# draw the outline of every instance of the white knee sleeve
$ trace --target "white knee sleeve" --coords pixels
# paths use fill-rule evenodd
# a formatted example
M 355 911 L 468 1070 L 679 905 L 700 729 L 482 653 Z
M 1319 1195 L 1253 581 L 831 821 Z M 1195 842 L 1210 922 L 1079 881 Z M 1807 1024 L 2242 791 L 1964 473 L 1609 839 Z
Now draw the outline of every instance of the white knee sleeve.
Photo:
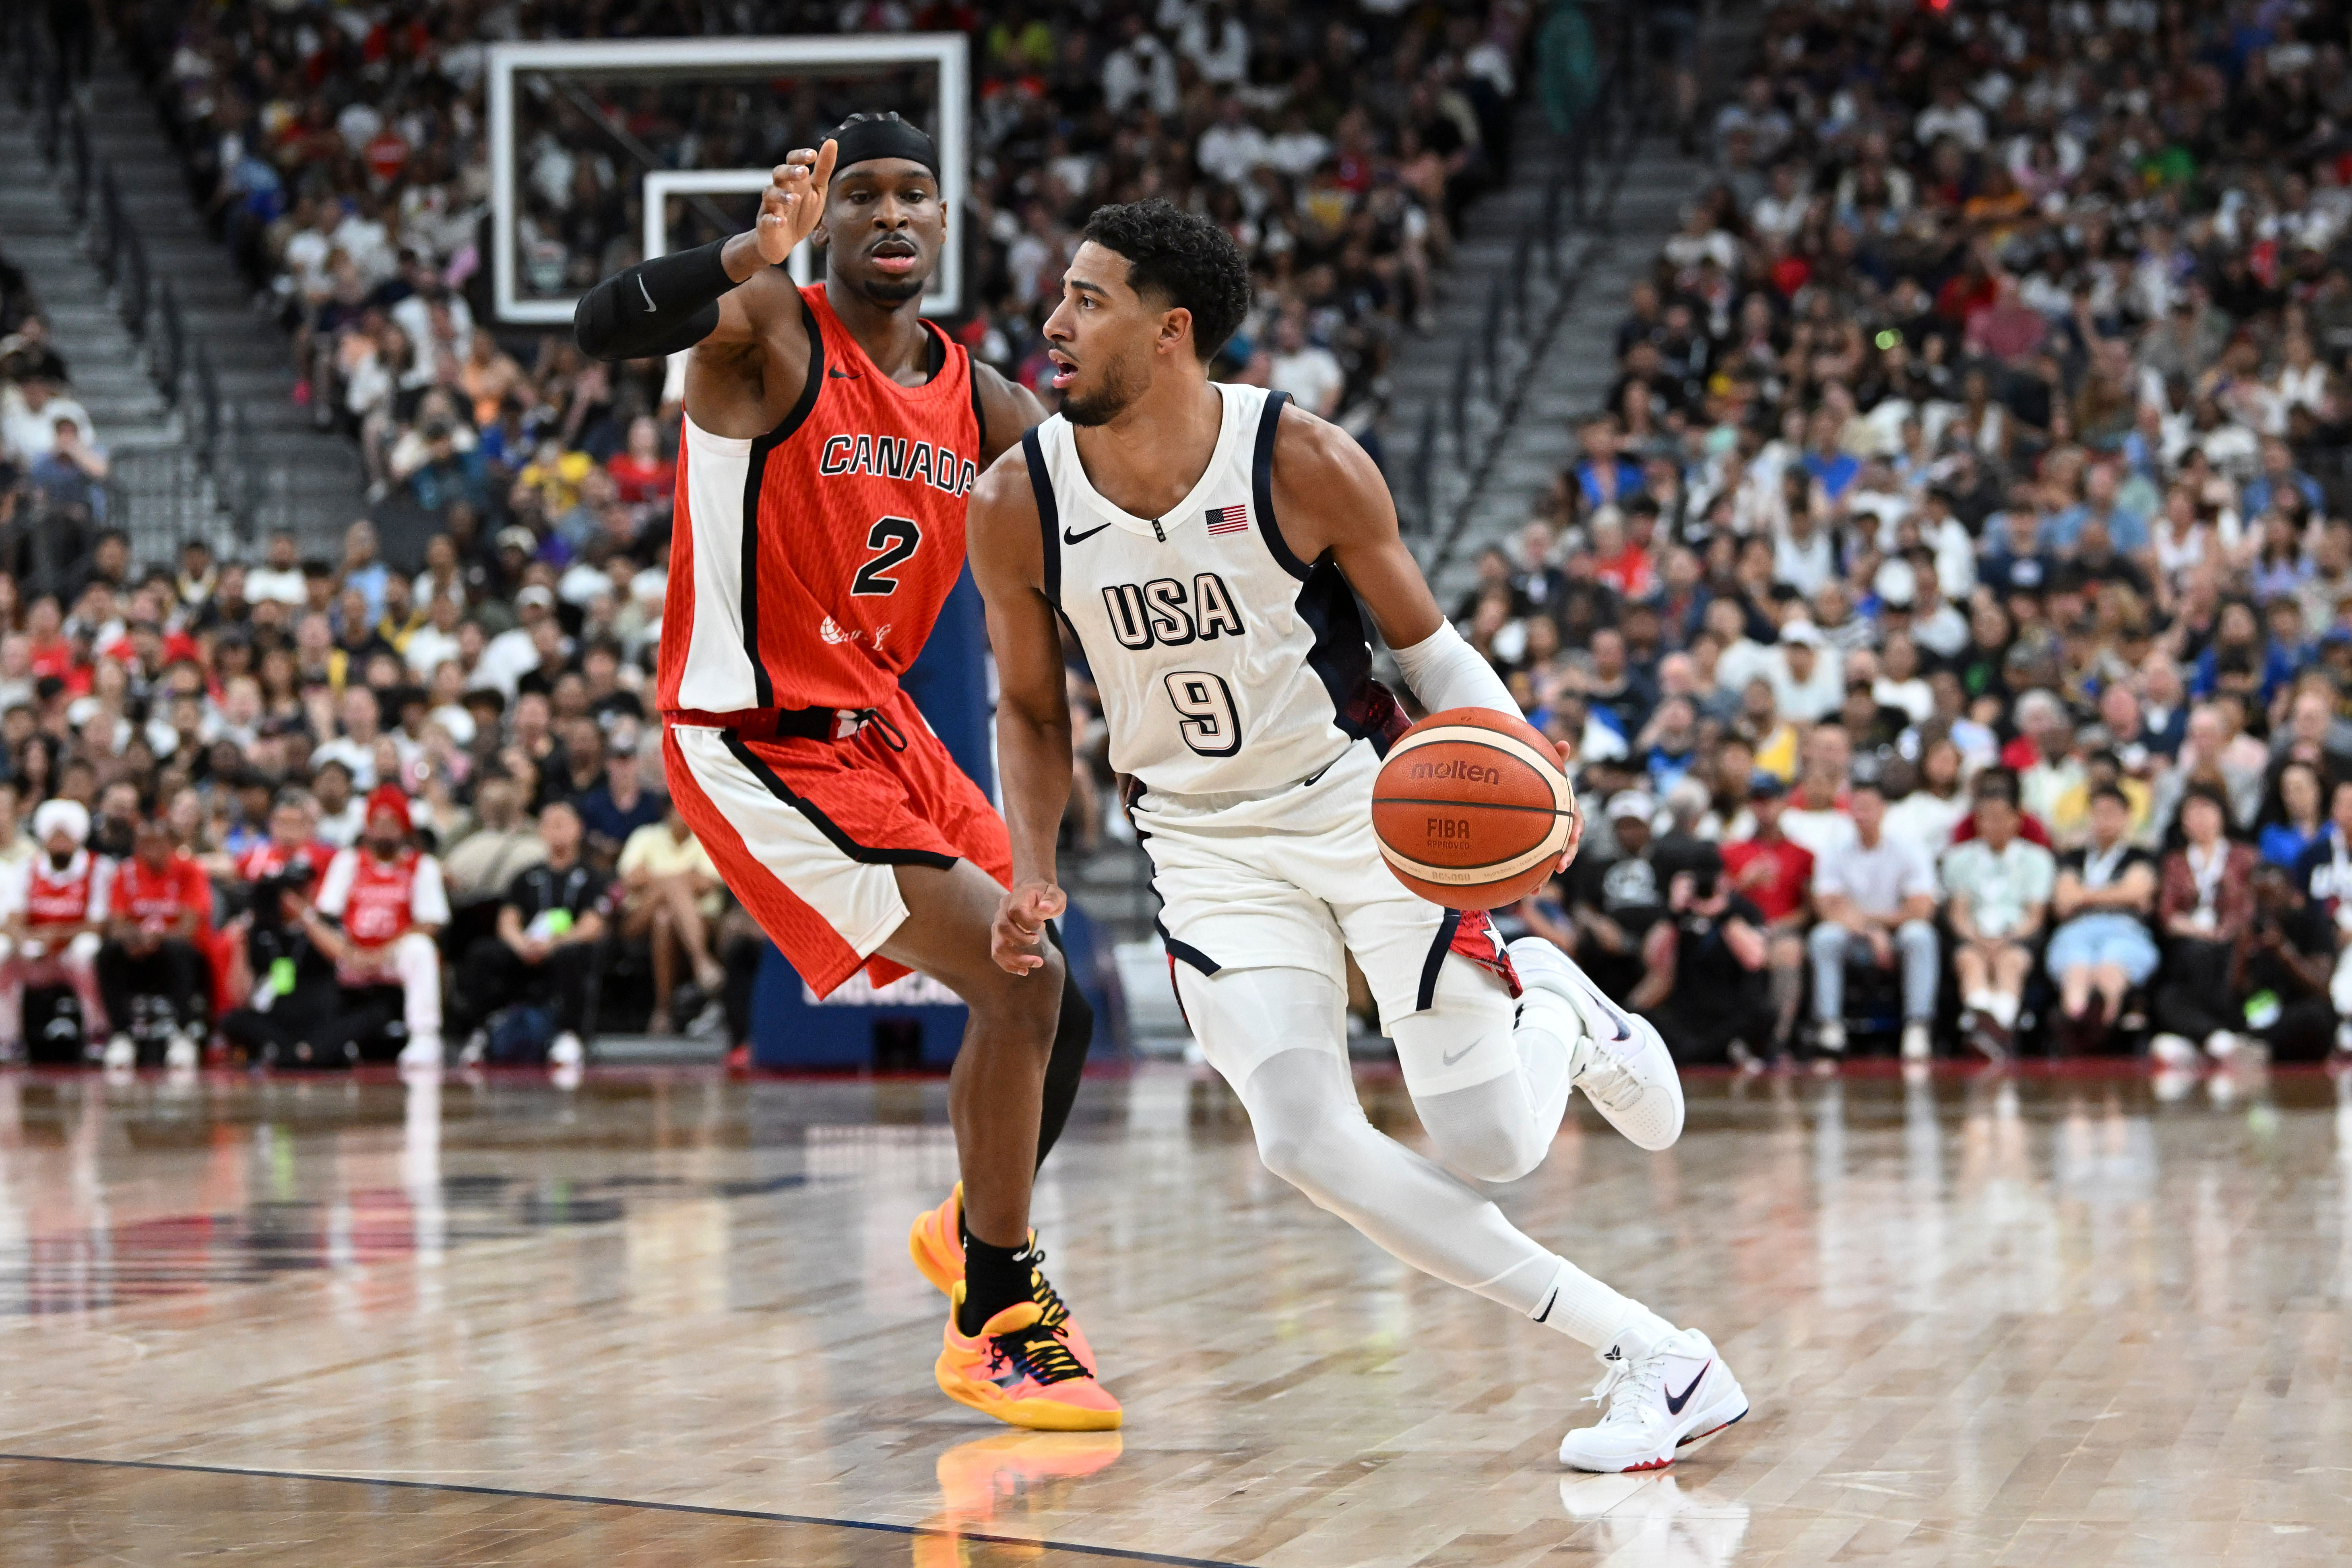
M 1214 977 L 1180 969 L 1178 986 L 1186 1013 L 1212 1063 L 1275 1030 L 1300 1037 L 1298 1045 L 1265 1056 L 1236 1088 L 1251 1120 L 1261 1157 L 1270 1170 L 1403 1262 L 1507 1307 L 1590 1345 L 1603 1345 L 1647 1311 L 1517 1231 L 1495 1205 L 1460 1179 L 1374 1129 L 1362 1114 L 1335 1019 L 1335 983 L 1327 977 L 1296 969 L 1224 970 Z
M 1558 1133 L 1570 1092 L 1570 1054 L 1583 1028 L 1568 1003 L 1547 990 L 1529 988 L 1516 1008 L 1498 979 L 1469 961 L 1449 957 L 1441 970 L 1430 1009 L 1396 1021 L 1391 1029 L 1402 1068 L 1425 1130 L 1444 1164 L 1476 1179 L 1499 1183 L 1518 1180 L 1540 1165 Z

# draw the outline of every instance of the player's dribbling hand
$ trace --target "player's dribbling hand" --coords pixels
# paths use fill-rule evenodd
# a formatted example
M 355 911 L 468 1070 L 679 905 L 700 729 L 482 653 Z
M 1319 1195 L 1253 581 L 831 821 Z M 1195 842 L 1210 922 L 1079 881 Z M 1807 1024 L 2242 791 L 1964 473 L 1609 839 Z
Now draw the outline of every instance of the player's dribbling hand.
M 772 169 L 771 185 L 762 194 L 755 234 L 761 259 L 772 265 L 781 264 L 822 220 L 829 180 L 835 165 L 837 143 L 829 138 L 820 150 L 796 149 L 788 153 L 785 162 Z
M 1001 968 L 1018 976 L 1041 968 L 1046 960 L 1038 949 L 1043 940 L 1045 922 L 1063 914 L 1067 903 L 1066 894 L 1052 882 L 1033 881 L 1021 883 L 1003 897 L 992 926 L 992 956 Z

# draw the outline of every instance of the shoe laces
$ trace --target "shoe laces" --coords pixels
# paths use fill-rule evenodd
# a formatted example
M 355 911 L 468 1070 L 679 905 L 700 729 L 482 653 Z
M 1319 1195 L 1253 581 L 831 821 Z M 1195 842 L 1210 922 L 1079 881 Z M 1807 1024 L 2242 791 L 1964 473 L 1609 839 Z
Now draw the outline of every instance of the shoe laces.
M 1587 1095 L 1614 1109 L 1621 1109 L 1639 1096 L 1641 1085 L 1626 1064 L 1602 1041 L 1589 1033 L 1580 1040 L 1570 1063 L 1570 1078 Z
M 1586 1402 L 1607 1406 L 1601 1425 L 1641 1421 L 1663 1382 L 1664 1356 L 1654 1352 L 1631 1360 L 1621 1358 L 1610 1362 L 1603 1377 L 1588 1397 Z
M 1069 1348 L 1066 1338 L 1071 1314 L 1041 1270 L 1045 1253 L 1033 1246 L 1030 1252 L 1032 1300 L 1040 1309 L 1039 1317 L 1023 1327 L 992 1338 L 989 1360 L 991 1377 L 1010 1382 L 1024 1375 L 1041 1385 L 1094 1375 Z
M 1041 1266 L 1045 1258 L 1044 1250 L 1032 1247 L 1032 1257 L 1037 1266 L 1032 1269 L 1032 1299 L 1042 1310 L 1036 1326 L 1059 1337 L 1066 1337 L 1071 1314 L 1056 1291 L 1044 1274 Z
M 992 1338 L 989 1361 L 992 1378 L 1005 1383 L 1016 1382 L 1024 1375 L 1042 1386 L 1093 1375 L 1070 1350 L 1060 1333 L 1035 1323 Z

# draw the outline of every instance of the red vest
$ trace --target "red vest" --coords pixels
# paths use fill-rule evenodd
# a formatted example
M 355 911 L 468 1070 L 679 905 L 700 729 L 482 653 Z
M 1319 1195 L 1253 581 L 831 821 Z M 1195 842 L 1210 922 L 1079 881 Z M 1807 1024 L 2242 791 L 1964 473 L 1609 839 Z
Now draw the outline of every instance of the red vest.
M 344 929 L 353 942 L 362 947 L 379 947 L 397 938 L 413 925 L 412 894 L 419 855 L 415 849 L 404 849 L 393 862 L 384 862 L 364 849 L 348 850 L 357 862 L 343 915 Z
M 90 902 L 96 883 L 97 861 L 85 851 L 77 851 L 63 873 L 54 872 L 46 852 L 35 856 L 27 886 L 26 917 L 29 927 L 83 924 L 90 918 Z
M 138 922 L 175 920 L 184 911 L 195 910 L 200 928 L 209 924 L 211 891 L 208 878 L 194 859 L 184 852 L 177 852 L 160 872 L 152 872 L 135 856 L 121 861 L 115 869 L 110 886 L 109 906 L 110 915 Z

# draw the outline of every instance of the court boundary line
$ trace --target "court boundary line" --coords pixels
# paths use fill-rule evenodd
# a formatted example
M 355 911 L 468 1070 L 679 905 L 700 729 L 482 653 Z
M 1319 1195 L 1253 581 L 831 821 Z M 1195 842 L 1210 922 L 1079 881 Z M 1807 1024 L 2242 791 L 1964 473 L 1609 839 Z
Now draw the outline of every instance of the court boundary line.
M 33 1462 L 177 1473 L 310 1481 L 411 1490 L 571 1503 L 786 1524 L 822 1526 L 903 1536 L 941 1538 L 1083 1553 L 1104 1558 L 1165 1565 L 1169 1568 L 1251 1568 L 1246 1564 L 1122 1548 L 948 1529 L 734 1508 L 494 1487 L 242 1467 L 0 1452 L 0 1462 Z

